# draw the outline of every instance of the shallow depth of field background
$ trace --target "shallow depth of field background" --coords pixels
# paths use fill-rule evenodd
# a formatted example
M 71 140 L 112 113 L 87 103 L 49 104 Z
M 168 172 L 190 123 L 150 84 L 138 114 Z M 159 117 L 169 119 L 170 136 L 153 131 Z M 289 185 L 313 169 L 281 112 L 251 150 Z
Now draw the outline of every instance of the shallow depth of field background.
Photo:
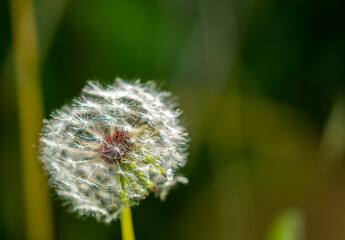
M 344 161 L 345 137 L 345 4 L 341 1 L 271 1 L 155 0 L 52 1 L 36 0 L 35 5 L 41 55 L 41 77 L 46 117 L 53 110 L 71 101 L 80 91 L 87 79 L 96 79 L 109 84 L 118 76 L 130 80 L 139 78 L 145 81 L 154 79 L 163 90 L 171 90 L 178 98 L 184 113 L 183 118 L 191 137 L 189 163 L 180 171 L 191 180 L 187 186 L 180 185 L 172 191 L 164 204 L 151 196 L 132 210 L 136 239 L 219 239 L 242 240 L 345 240 L 345 166 Z M 25 239 L 25 224 L 22 187 L 16 90 L 15 86 L 9 1 L 0 1 L 0 106 L 1 110 L 0 169 L 0 239 Z M 119 220 L 106 227 L 91 218 L 82 220 L 62 206 L 62 202 L 51 191 L 56 239 L 70 240 L 103 239 L 121 239 Z

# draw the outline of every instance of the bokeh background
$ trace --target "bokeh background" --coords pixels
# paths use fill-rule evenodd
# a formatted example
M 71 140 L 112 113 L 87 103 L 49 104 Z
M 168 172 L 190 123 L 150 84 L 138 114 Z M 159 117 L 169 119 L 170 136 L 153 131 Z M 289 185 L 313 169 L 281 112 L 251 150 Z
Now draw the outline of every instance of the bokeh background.
M 44 117 L 48 117 L 51 111 L 71 101 L 79 93 L 87 79 L 96 79 L 109 84 L 118 76 L 130 80 L 139 78 L 145 81 L 154 79 L 162 89 L 172 91 L 178 96 L 184 119 L 191 136 L 189 163 L 180 171 L 191 180 L 187 186 L 178 186 L 169 196 L 166 202 L 150 197 L 132 210 L 136 239 L 315 240 L 340 240 L 345 238 L 345 98 L 345 1 L 249 0 L 214 1 L 210 0 L 129 0 L 77 1 L 59 0 L 53 1 L 37 0 L 33 3 L 36 32 L 29 29 L 26 34 L 37 36 L 39 48 L 39 74 L 44 106 Z M 26 239 L 26 232 L 20 123 L 18 113 L 18 86 L 13 50 L 13 29 L 10 0 L 0 0 L 0 109 L 1 113 L 0 166 L 0 239 Z M 62 206 L 62 202 L 49 190 L 53 213 L 54 239 L 74 240 L 85 239 L 121 239 L 119 220 L 106 227 L 91 218 L 81 220 Z M 31 147 L 38 142 L 26 143 Z

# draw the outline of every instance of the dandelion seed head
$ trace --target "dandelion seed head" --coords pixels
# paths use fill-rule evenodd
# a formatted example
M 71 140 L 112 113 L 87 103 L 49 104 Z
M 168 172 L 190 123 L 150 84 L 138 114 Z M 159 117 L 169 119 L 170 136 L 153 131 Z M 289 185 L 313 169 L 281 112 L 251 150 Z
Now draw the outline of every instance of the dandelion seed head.
M 170 92 L 159 91 L 153 82 L 143 84 L 138 81 L 129 83 L 117 78 L 114 84 L 105 87 L 96 81 L 89 81 L 82 91 L 81 95 L 74 99 L 73 103 L 65 106 L 51 114 L 51 120 L 45 120 L 40 140 L 40 158 L 46 171 L 50 177 L 50 181 L 59 196 L 64 199 L 71 207 L 81 215 L 94 215 L 98 220 L 108 223 L 117 218 L 121 212 L 124 201 L 131 206 L 136 205 L 152 191 L 164 201 L 170 189 L 178 182 L 187 183 L 187 178 L 176 175 L 179 169 L 185 165 L 187 156 L 186 147 L 188 140 L 188 134 L 179 119 L 181 111 L 177 109 Z

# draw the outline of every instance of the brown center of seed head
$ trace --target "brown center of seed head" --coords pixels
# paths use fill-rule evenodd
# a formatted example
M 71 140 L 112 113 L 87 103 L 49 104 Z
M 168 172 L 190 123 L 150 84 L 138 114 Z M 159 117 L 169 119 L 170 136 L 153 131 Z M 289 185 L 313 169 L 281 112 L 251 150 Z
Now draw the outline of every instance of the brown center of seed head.
M 116 164 L 121 162 L 123 158 L 130 150 L 132 146 L 132 144 L 130 141 L 130 133 L 122 129 L 117 129 L 114 134 L 108 134 L 108 135 L 104 137 L 103 142 L 99 150 L 100 157 L 105 161 L 110 164 Z

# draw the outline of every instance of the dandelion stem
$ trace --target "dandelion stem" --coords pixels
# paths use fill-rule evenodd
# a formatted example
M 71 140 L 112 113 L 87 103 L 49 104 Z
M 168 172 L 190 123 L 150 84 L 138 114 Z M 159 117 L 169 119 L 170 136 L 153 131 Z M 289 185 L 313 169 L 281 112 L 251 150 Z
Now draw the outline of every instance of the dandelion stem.
M 127 203 L 123 208 L 121 215 L 121 221 L 122 239 L 125 240 L 134 240 L 135 238 L 133 227 L 131 212 L 131 210 Z

